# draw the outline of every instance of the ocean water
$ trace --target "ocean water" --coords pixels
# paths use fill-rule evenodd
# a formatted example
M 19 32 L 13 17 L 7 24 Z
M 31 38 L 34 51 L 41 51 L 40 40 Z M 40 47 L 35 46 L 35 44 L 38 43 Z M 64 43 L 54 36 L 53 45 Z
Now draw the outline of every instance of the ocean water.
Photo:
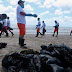
M 68 34 L 66 35 L 70 34 L 70 33 L 72 29 L 72 27 L 59 27 L 59 34 Z M 36 26 L 26 26 L 26 34 L 36 34 L 36 30 L 37 31 L 35 27 Z M 46 26 L 46 34 L 53 34 L 54 30 L 54 27 L 52 26 Z M 12 28 L 14 29 L 13 32 L 17 34 L 18 32 L 19 34 L 19 30 L 16 26 L 16 28 Z M 42 28 L 41 27 L 40 32 L 42 32 Z

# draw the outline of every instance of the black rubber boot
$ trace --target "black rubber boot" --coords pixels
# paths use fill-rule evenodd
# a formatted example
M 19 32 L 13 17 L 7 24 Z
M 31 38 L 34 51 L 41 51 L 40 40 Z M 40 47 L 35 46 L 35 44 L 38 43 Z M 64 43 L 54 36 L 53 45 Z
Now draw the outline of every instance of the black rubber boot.
M 52 36 L 54 37 L 54 33 Z
M 42 37 L 44 35 L 40 32 L 39 32 Z
M 21 39 L 19 37 L 19 46 L 21 43 Z
M 24 45 L 27 45 L 24 43 L 25 41 L 25 39 L 23 39 L 23 41 Z
M 58 32 L 56 36 L 57 38 L 58 36 Z
M 6 37 L 8 37 L 8 33 L 6 33 Z
M 24 48 L 28 48 L 26 47 L 25 47 L 24 43 L 24 39 L 21 39 L 21 47 Z
M 38 37 L 39 33 L 38 31 L 37 34 L 35 37 Z
M 21 39 L 19 37 L 19 45 L 21 45 Z M 25 40 L 24 38 L 23 42 L 23 44 Z M 25 43 L 24 45 L 26 45 Z
M 58 35 L 55 36 L 58 37 Z
M 1 32 L 0 34 L 0 39 L 1 37 Z

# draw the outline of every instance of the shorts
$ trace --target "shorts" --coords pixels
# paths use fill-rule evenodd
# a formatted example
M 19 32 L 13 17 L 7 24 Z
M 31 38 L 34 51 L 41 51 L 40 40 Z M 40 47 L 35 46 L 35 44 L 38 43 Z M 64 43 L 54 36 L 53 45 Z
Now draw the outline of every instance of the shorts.
M 11 29 L 9 28 L 11 27 L 7 27 L 7 30 Z
M 4 26 L 4 27 L 7 32 L 7 26 Z
M 72 34 L 72 29 L 71 32 Z
M 56 29 L 53 31 L 58 32 L 58 28 L 54 28 Z
M 17 24 L 20 32 L 20 35 L 25 35 L 26 34 L 25 25 L 26 24 L 19 23 Z
M 40 28 L 37 28 L 37 32 L 40 32 Z

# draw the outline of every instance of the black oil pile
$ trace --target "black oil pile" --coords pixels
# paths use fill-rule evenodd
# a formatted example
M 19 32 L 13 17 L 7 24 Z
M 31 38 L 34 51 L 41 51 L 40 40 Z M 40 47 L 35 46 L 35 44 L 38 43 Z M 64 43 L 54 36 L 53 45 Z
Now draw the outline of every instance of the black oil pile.
M 20 53 L 16 53 L 16 52 L 10 55 L 6 55 L 3 59 L 2 61 L 2 65 L 6 70 L 8 72 L 72 72 L 72 49 L 69 47 L 63 44 L 61 45 L 54 45 L 50 44 L 49 46 L 42 45 L 41 48 L 40 52 L 35 51 L 31 49 L 22 51 Z

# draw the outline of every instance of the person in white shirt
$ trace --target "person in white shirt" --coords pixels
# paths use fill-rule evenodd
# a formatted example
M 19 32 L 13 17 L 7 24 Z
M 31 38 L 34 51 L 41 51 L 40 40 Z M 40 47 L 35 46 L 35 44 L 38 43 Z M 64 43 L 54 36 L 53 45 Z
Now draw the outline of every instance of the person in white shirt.
M 54 32 L 52 36 L 56 35 L 55 34 L 56 31 L 57 33 L 56 38 L 58 36 L 59 24 L 55 19 L 55 27 L 54 25 L 55 29 Z
M 45 35 L 46 29 L 45 30 L 46 25 L 44 21 L 42 21 L 43 26 L 42 24 L 43 32 L 42 30 L 43 34 L 44 35 Z
M 3 23 L 0 18 L 0 32 L 1 34 L 2 26 Z
M 7 19 L 7 31 L 8 29 L 10 33 L 11 31 L 12 37 L 14 35 L 12 31 L 10 30 L 14 30 L 10 27 L 10 21 L 8 16 Z
M 40 23 L 40 18 L 38 18 L 38 25 L 36 25 L 37 27 L 36 26 L 37 30 L 37 33 L 35 37 L 39 37 L 38 36 L 40 32 L 41 37 L 42 35 L 40 31 L 41 21 Z
M 71 37 L 72 31 L 71 29 L 70 35 Z
M 0 39 L 2 34 L 2 33 L 4 29 L 3 27 L 3 23 L 1 19 L 0 20 Z
M 26 48 L 24 42 L 25 38 L 24 40 L 24 36 L 26 33 L 26 28 L 25 30 L 26 22 L 25 16 L 30 16 L 37 17 L 37 15 L 35 14 L 31 15 L 33 14 L 26 14 L 24 10 L 23 11 L 24 6 L 24 2 L 26 1 L 19 0 L 18 2 L 17 11 L 17 24 L 20 32 L 19 39 L 19 45 L 24 48 Z
M 4 14 L 2 16 L 2 29 L 0 34 L 0 38 L 3 31 L 4 32 L 6 33 L 6 37 L 8 37 L 7 26 L 6 20 L 7 16 L 8 15 Z

